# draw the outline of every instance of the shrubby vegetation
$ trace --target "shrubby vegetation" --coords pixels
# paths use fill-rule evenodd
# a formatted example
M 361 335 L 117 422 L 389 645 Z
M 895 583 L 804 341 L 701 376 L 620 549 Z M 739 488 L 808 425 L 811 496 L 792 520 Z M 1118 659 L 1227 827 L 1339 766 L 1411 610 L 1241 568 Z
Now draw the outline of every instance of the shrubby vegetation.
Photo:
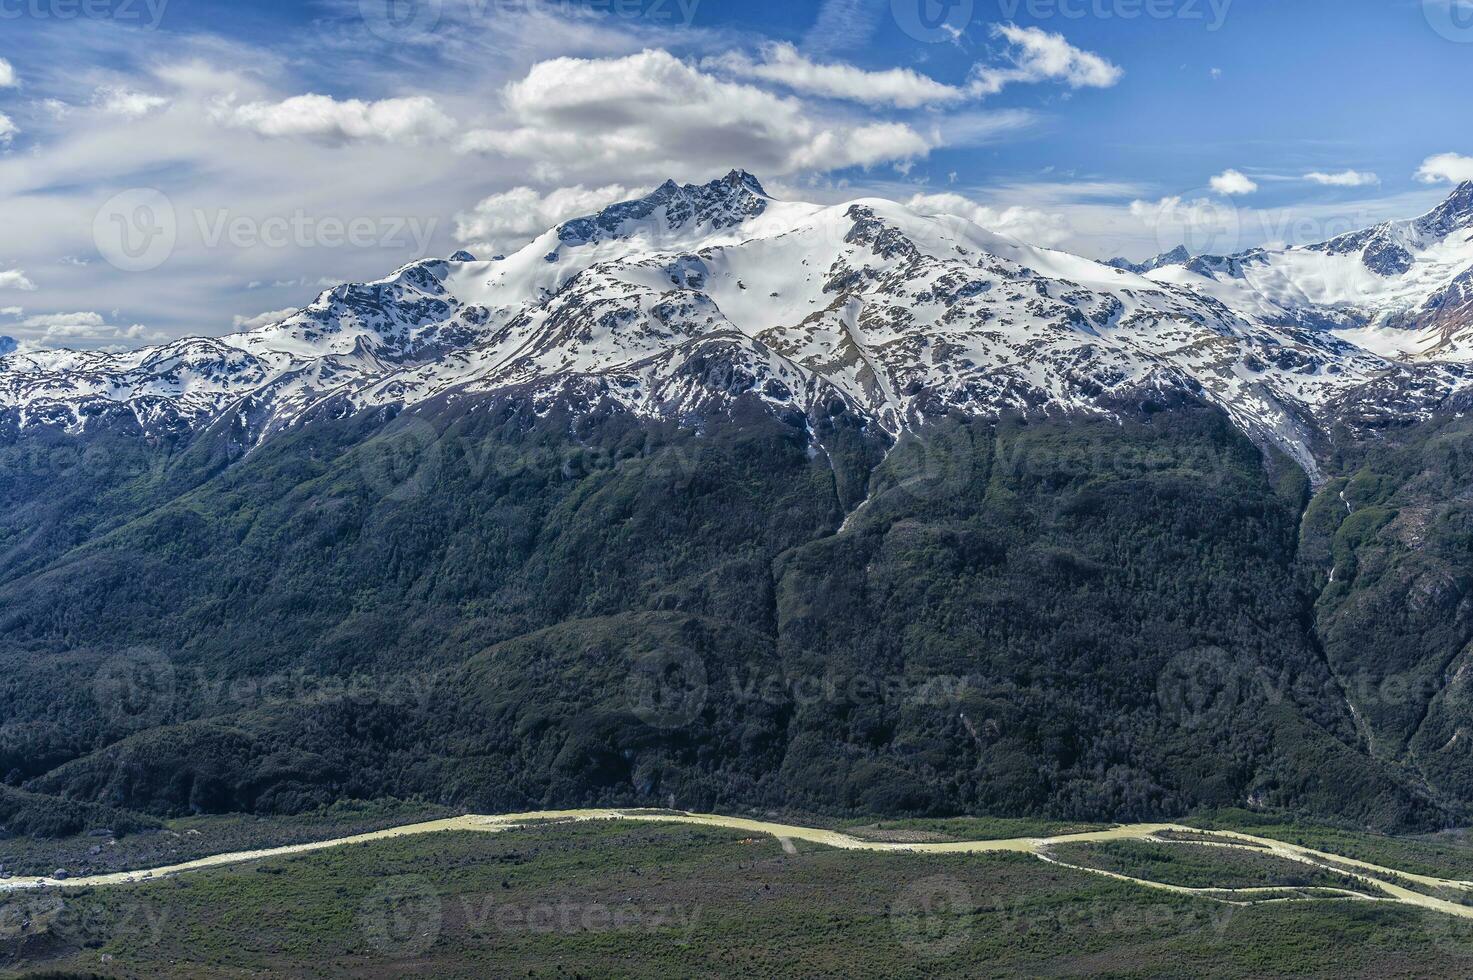
M 1455 418 L 1438 420 L 1403 431 L 1360 440 L 1343 438 L 1338 467 L 1344 475 L 1327 486 L 1312 504 L 1305 520 L 1304 551 L 1321 590 L 1313 610 L 1328 662 L 1359 713 L 1368 745 L 1376 756 L 1404 768 L 1410 778 L 1427 785 L 1446 806 L 1455 809 L 1473 797 L 1473 666 L 1469 648 L 1473 633 L 1473 423 Z
M 1396 467 L 1364 449 L 1348 494 L 1365 516 L 1335 514 L 1335 483 L 1310 502 L 1302 473 L 1262 454 L 1213 409 L 1185 402 L 1126 421 L 942 418 L 892 452 L 838 408 L 824 419 L 778 419 L 756 404 L 681 427 L 511 400 L 437 404 L 411 414 L 322 417 L 244 456 L 229 422 L 188 442 L 150 441 L 102 424 L 81 441 L 36 429 L 0 434 L 0 713 L 0 774 L 31 792 L 154 813 L 301 813 L 340 799 L 393 796 L 484 809 L 612 803 L 708 808 L 787 807 L 839 814 L 1035 816 L 1066 820 L 1139 820 L 1252 801 L 1382 827 L 1435 826 L 1462 812 L 1459 791 L 1411 775 L 1389 734 L 1367 742 L 1345 681 L 1351 637 L 1376 627 L 1336 590 L 1395 533 Z M 1456 633 L 1432 614 L 1409 651 L 1430 661 Z M 1315 604 L 1329 554 L 1346 567 Z M 1406 644 L 1394 631 L 1374 640 L 1383 660 Z M 1412 737 L 1389 708 L 1369 723 Z M 1457 557 L 1456 520 L 1448 517 L 1446 551 Z

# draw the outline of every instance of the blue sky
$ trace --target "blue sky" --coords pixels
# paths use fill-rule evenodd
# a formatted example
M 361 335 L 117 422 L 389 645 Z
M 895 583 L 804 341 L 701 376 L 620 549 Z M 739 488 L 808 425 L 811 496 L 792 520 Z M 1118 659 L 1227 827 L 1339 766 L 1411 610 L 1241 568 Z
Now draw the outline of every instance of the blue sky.
M 779 195 L 831 202 L 875 194 L 965 215 L 1006 234 L 1099 257 L 1144 257 L 1185 242 L 1196 251 L 1306 242 L 1430 208 L 1473 169 L 1467 93 L 1473 90 L 1473 0 L 585 0 L 340 0 L 290 3 L 205 0 L 0 0 L 0 269 L 0 330 L 29 346 L 127 347 L 193 333 L 220 333 L 307 302 L 325 284 L 376 277 L 425 254 L 512 249 L 547 225 L 674 177 L 695 182 L 744 165 Z

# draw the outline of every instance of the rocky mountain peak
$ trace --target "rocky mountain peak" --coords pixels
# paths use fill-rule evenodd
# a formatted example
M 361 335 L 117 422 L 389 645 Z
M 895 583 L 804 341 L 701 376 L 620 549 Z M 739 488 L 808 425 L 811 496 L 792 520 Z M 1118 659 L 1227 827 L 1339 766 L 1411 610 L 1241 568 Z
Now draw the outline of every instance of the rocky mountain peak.
M 1440 238 L 1460 229 L 1473 229 L 1473 179 L 1461 183 L 1445 201 L 1428 214 L 1416 221 L 1417 231 Z
M 672 179 L 666 181 L 645 197 L 612 205 L 593 215 L 570 220 L 559 227 L 558 236 L 563 245 L 577 246 L 629 235 L 662 219 L 669 229 L 696 228 L 720 229 L 733 226 L 763 213 L 771 200 L 757 178 L 744 170 L 734 169 L 723 177 L 702 185 L 678 184 Z
M 1184 245 L 1180 245 L 1143 262 L 1137 263 L 1124 258 L 1114 258 L 1105 263 L 1112 267 L 1139 274 L 1143 274 L 1164 267 L 1174 265 L 1186 265 L 1192 261 L 1193 257 Z

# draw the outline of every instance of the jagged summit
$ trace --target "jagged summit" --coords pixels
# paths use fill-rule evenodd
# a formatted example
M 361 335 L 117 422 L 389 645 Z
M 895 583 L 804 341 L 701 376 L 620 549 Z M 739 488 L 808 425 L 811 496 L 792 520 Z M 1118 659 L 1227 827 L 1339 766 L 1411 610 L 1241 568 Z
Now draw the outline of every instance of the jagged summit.
M 1112 267 L 1139 274 L 1144 274 L 1166 266 L 1175 265 L 1185 265 L 1191 262 L 1193 257 L 1184 244 L 1178 246 L 1143 262 L 1137 263 L 1122 257 L 1111 259 L 1106 264 Z
M 1473 229 L 1473 179 L 1461 183 L 1445 201 L 1432 211 L 1416 220 L 1415 225 L 1420 233 L 1441 237 L 1460 229 Z
M 730 227 L 763 213 L 771 199 L 758 179 L 745 171 L 733 169 L 725 176 L 702 185 L 678 184 L 671 178 L 645 197 L 612 205 L 595 214 L 567 221 L 558 228 L 558 238 L 562 244 L 576 247 L 615 237 L 625 237 L 642 226 L 663 224 L 663 230 L 676 230 L 694 226 L 716 229 Z

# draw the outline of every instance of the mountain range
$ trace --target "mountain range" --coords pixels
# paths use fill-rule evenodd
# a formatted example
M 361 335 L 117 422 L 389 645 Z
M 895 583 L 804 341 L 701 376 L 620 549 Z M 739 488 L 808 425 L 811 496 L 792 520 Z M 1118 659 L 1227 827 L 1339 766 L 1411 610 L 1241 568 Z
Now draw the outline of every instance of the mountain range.
M 664 184 L 652 194 L 554 227 L 512 255 L 481 261 L 467 253 L 409 264 L 381 281 L 333 287 L 292 316 L 244 334 L 183 340 L 121 354 L 47 350 L 10 354 L 0 370 L 0 404 L 17 423 L 82 427 L 99 414 L 128 413 L 143 430 L 204 425 L 235 411 L 248 421 L 243 437 L 250 445 L 321 410 L 353 410 L 512 390 L 578 391 L 649 417 L 676 418 L 739 392 L 690 383 L 691 358 L 718 359 L 775 410 L 809 411 L 833 397 L 892 436 L 942 412 L 1108 413 L 1118 399 L 1153 388 L 1188 391 L 1222 407 L 1246 433 L 1276 443 L 1313 471 L 1316 434 L 1372 392 L 1395 392 L 1396 411 L 1421 416 L 1463 392 L 1473 319 L 1473 181 L 1422 218 L 1391 222 L 1312 246 L 1192 257 L 1182 247 L 1139 265 L 1115 259 L 1110 265 L 1009 240 L 954 216 L 919 213 L 877 198 L 828 207 L 774 200 L 748 173 L 735 171 L 704 186 Z
M 343 797 L 408 796 L 507 810 L 601 802 L 888 813 L 1044 813 L 1091 820 L 1176 815 L 1206 806 L 1276 807 L 1390 829 L 1462 820 L 1473 800 L 1473 711 L 1465 695 L 1473 670 L 1473 434 L 1462 419 L 1473 382 L 1473 182 L 1425 215 L 1298 248 L 1101 263 L 874 198 L 827 207 L 775 200 L 751 174 L 736 171 L 704 185 L 665 183 L 648 196 L 557 225 L 511 255 L 419 260 L 376 282 L 338 285 L 281 321 L 227 337 L 191 338 L 126 353 L 19 349 L 0 358 L 0 632 L 6 639 L 0 757 L 13 829 L 32 808 L 100 805 L 147 812 L 293 811 Z

